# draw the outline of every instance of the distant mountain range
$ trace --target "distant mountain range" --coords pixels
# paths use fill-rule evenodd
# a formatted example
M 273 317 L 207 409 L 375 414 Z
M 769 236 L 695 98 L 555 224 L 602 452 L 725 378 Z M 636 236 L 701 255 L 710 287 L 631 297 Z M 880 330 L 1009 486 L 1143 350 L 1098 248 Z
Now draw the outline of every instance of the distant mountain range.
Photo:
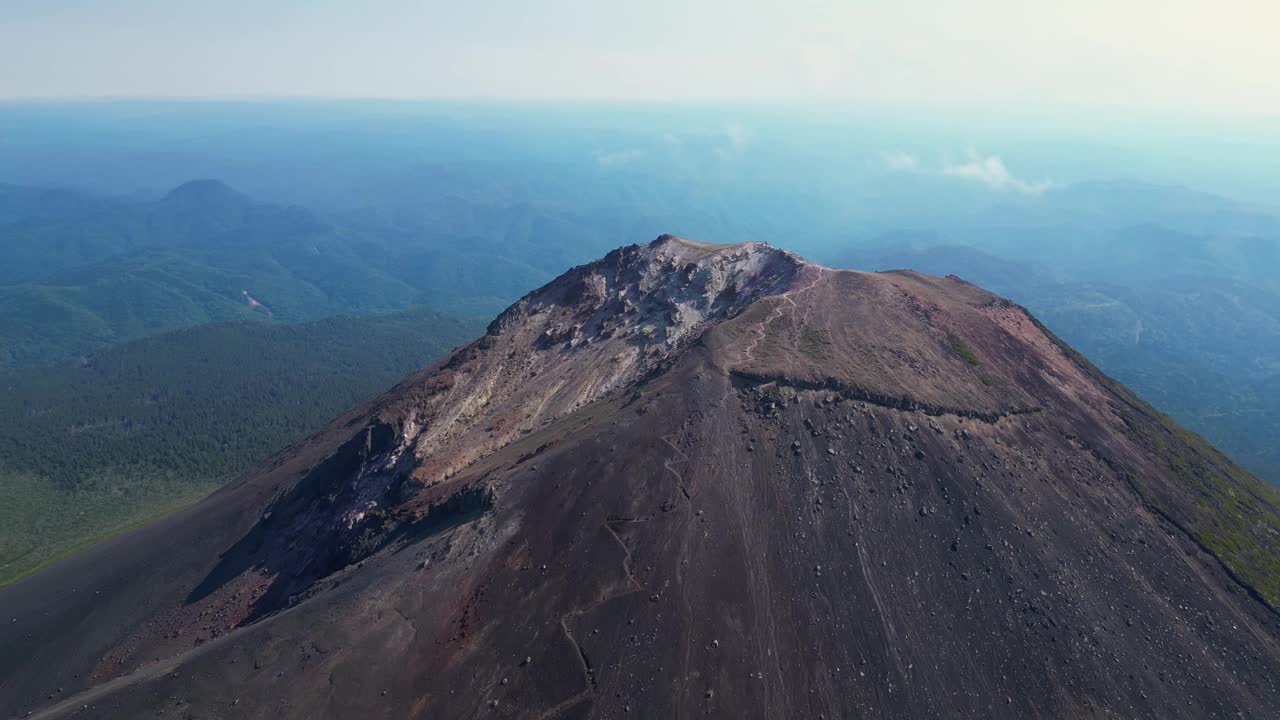
M 121 201 L 64 191 L 43 191 L 11 186 L 0 188 L 0 231 L 6 262 L 0 265 L 0 366 L 38 366 L 84 355 L 113 343 L 215 321 L 272 317 L 279 321 L 300 321 L 340 314 L 390 313 L 421 302 L 466 315 L 493 312 L 531 286 L 546 280 L 543 273 L 519 259 L 517 249 L 496 252 L 452 235 L 446 243 L 366 221 L 345 225 L 322 219 L 307 209 L 259 203 L 214 180 L 188 182 L 154 202 Z

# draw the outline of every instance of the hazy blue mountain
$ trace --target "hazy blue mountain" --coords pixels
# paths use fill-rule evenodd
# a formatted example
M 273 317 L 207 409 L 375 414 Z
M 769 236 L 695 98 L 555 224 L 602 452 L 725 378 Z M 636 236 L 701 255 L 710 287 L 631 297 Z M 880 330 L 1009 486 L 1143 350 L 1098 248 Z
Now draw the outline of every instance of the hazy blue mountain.
M 0 224 L 20 223 L 26 221 L 70 221 L 101 211 L 110 205 L 110 201 L 89 193 L 53 188 L 0 184 Z
M 28 202 L 14 201 L 12 215 L 26 218 L 0 226 L 4 259 L 0 271 L 0 365 L 33 366 L 81 355 L 112 343 L 214 321 L 241 319 L 307 320 L 343 313 L 365 314 L 390 312 L 429 300 L 471 315 L 489 314 L 543 279 L 544 273 L 520 259 L 541 251 L 515 237 L 505 248 L 482 237 L 462 238 L 421 227 L 408 231 L 385 224 L 337 224 L 304 209 L 259 203 L 214 180 L 187 182 L 154 202 L 116 201 L 73 193 L 77 210 L 63 214 L 46 212 L 43 193 L 26 191 Z M 540 232 L 538 218 L 527 215 L 505 218 L 506 223 Z

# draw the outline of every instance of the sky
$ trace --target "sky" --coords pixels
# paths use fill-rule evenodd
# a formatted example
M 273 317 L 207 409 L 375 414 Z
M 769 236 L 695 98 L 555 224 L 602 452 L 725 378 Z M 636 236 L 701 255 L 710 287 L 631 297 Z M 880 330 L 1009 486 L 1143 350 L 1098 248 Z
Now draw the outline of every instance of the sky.
M 1149 110 L 1272 116 L 1280 114 L 1280 4 L 1270 0 L 676 0 L 188 0 L 0 0 L 0 98 L 275 96 L 625 100 L 813 99 L 901 105 L 984 106 L 1110 106 Z

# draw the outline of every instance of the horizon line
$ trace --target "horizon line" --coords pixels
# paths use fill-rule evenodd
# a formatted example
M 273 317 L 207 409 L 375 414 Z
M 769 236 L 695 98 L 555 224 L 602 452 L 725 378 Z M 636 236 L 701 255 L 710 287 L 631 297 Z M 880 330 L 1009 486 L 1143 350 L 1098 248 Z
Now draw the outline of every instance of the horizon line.
M 326 102 L 345 103 L 515 105 L 624 107 L 635 106 L 734 107 L 795 110 L 854 109 L 884 112 L 920 110 L 943 111 L 967 114 L 1041 114 L 1071 110 L 1169 118 L 1228 118 L 1258 122 L 1280 122 L 1280 111 L 1236 111 L 1203 107 L 1174 109 L 1107 103 L 1029 102 L 1006 101 L 961 103 L 946 101 L 892 101 L 839 97 L 759 96 L 689 97 L 615 97 L 463 95 L 327 95 L 302 93 L 260 94 L 104 94 L 77 95 L 0 95 L 0 105 L 151 103 L 195 104 L 202 103 L 293 103 Z

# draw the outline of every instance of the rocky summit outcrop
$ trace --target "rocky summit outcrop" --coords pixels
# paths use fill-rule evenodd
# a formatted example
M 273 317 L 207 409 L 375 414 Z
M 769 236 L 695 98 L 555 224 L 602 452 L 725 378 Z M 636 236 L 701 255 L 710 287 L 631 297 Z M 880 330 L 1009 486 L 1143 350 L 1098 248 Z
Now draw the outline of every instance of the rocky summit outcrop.
M 616 717 L 1151 718 L 1271 718 L 1280 704 L 1280 516 L 1275 493 L 1097 371 L 1019 307 L 955 278 L 828 269 L 761 243 L 711 245 L 665 236 L 572 270 L 511 306 L 487 332 L 190 509 L 85 551 L 0 592 L 0 711 L 54 717 L 612 718 Z

